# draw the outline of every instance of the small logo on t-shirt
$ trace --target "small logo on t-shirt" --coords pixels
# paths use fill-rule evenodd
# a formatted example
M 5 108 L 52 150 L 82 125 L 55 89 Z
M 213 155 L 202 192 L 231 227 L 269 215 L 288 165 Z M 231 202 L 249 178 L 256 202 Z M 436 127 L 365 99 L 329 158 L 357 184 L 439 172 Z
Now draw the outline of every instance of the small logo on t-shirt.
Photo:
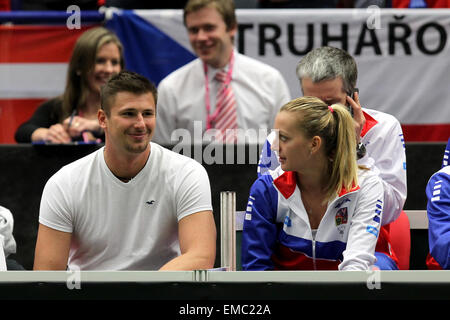
M 155 203 L 155 200 L 149 200 L 151 201 L 147 201 L 145 202 L 149 205 L 151 205 Z

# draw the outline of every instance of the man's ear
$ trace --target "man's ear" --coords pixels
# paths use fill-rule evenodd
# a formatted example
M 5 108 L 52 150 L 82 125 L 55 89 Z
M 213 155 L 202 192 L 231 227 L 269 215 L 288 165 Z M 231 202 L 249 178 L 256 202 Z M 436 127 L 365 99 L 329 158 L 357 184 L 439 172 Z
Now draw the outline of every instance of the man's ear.
M 238 31 L 238 26 L 236 23 L 235 25 L 227 30 L 227 31 L 233 40 L 235 38 Z
M 104 130 L 107 126 L 106 121 L 107 123 L 107 118 L 106 113 L 103 109 L 99 109 L 97 115 L 100 127 Z

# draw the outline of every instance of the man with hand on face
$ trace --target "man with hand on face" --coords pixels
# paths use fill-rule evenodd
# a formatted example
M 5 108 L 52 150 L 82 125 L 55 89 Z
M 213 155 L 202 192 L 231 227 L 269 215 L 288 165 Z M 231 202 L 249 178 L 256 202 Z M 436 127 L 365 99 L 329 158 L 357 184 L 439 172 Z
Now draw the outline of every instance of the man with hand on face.
M 176 129 L 187 129 L 193 138 L 195 125 L 200 126 L 202 135 L 209 129 L 208 133 L 217 132 L 219 136 L 224 137 L 227 129 L 254 129 L 257 134 L 262 129 L 270 130 L 273 126 L 273 122 L 280 107 L 291 99 L 288 87 L 280 72 L 272 67 L 238 53 L 234 47 L 234 39 L 237 32 L 237 24 L 233 0 L 189 0 L 184 8 L 184 21 L 192 48 L 198 58 L 170 74 L 159 85 L 158 117 L 159 118 L 154 140 L 161 144 L 172 144 L 177 142 L 178 135 L 171 136 Z M 236 142 L 235 136 L 223 142 Z M 247 141 L 253 143 L 257 141 Z
M 317 97 L 329 105 L 340 103 L 346 105 L 353 115 L 357 140 L 358 165 L 363 165 L 378 174 L 383 183 L 384 195 L 382 226 L 378 240 L 376 252 L 377 261 L 375 265 L 383 270 L 398 269 L 398 261 L 394 251 L 392 251 L 389 239 L 389 224 L 397 219 L 402 211 L 406 196 L 407 189 L 406 180 L 406 159 L 403 135 L 400 124 L 394 116 L 375 110 L 360 107 L 359 94 L 356 88 L 357 76 L 357 66 L 355 60 L 345 51 L 337 48 L 329 47 L 321 47 L 312 50 L 306 56 L 302 58 L 297 67 L 297 75 L 299 79 L 303 95 Z M 269 170 L 277 167 L 279 162 L 275 153 L 270 151 L 275 137 L 275 131 L 268 138 L 264 146 L 258 170 L 258 175 L 267 174 Z M 390 252 L 389 256 L 377 251 Z
M 212 211 L 210 185 L 206 170 L 194 160 L 165 149 L 151 141 L 156 124 L 156 87 L 145 78 L 133 72 L 123 71 L 110 79 L 102 89 L 102 108 L 98 113 L 98 120 L 105 133 L 105 147 L 62 168 L 47 182 L 42 195 L 34 266 L 34 270 L 62 270 L 75 268 L 83 270 L 182 270 L 205 269 L 213 267 L 215 256 L 216 232 Z

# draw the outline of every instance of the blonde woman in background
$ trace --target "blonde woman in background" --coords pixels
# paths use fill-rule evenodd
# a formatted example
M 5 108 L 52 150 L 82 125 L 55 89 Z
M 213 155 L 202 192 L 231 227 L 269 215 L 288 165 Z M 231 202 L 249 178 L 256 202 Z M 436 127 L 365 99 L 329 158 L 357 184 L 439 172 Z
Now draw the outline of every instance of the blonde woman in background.
M 313 97 L 302 97 L 291 101 L 282 107 L 275 120 L 275 129 L 278 136 L 272 148 L 278 151 L 280 166 L 257 179 L 251 189 L 244 224 L 242 250 L 242 265 L 245 270 L 368 270 L 372 268 L 376 260 L 374 253 L 382 216 L 383 204 L 383 187 L 380 179 L 369 170 L 357 166 L 355 132 L 352 118 L 346 107 L 340 104 L 327 105 L 320 99 Z

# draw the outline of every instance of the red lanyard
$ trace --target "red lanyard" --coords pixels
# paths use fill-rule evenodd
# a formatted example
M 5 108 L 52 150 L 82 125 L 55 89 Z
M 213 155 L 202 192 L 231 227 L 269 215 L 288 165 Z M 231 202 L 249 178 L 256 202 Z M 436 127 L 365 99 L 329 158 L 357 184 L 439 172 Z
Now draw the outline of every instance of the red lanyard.
M 210 129 L 212 128 L 212 124 L 217 116 L 217 115 L 220 110 L 216 109 L 214 113 L 211 115 L 210 93 L 209 86 L 208 73 L 208 67 L 206 63 L 203 63 L 204 68 L 205 80 L 205 102 L 207 114 L 206 125 L 206 129 Z M 225 82 L 226 85 L 229 85 L 231 81 L 231 77 L 233 69 L 234 61 L 234 51 L 233 49 L 231 56 L 229 64 L 229 68 Z

